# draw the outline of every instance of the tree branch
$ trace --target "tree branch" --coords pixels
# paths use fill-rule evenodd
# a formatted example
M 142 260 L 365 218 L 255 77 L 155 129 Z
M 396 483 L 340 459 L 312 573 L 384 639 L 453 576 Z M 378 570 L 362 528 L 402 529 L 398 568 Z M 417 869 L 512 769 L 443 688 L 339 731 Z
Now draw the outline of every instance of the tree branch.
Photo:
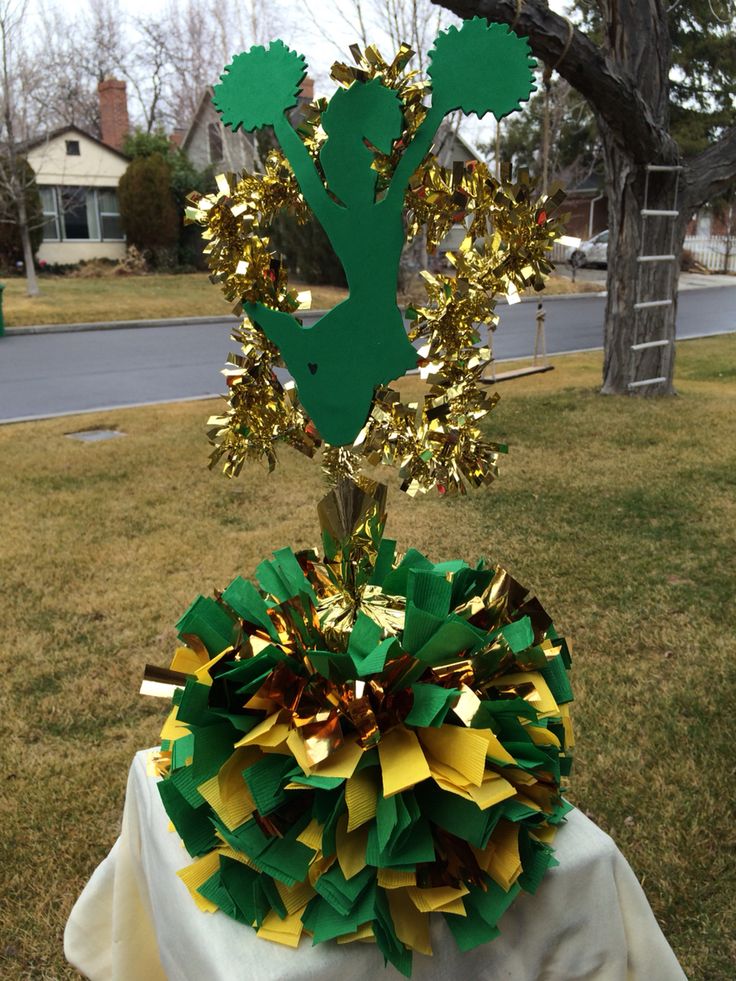
M 637 81 L 620 65 L 606 56 L 605 52 L 565 18 L 551 11 L 543 0 L 431 0 L 462 17 L 481 16 L 511 25 L 519 35 L 528 37 L 530 46 L 535 56 L 553 68 L 586 98 L 613 136 L 629 154 L 644 162 L 653 160 L 676 161 L 678 153 L 676 145 L 667 132 L 656 124 L 650 110 L 638 90 Z
M 687 202 L 690 207 L 697 208 L 726 188 L 730 184 L 736 181 L 736 126 L 727 131 L 719 141 L 711 145 L 699 154 L 687 161 L 687 169 L 685 174 Z

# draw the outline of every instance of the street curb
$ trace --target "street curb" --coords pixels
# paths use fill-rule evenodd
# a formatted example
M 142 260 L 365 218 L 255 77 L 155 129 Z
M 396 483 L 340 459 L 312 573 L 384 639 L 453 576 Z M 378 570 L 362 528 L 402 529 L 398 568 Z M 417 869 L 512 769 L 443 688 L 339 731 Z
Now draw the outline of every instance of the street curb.
M 219 316 L 182 317 L 177 318 L 65 324 L 36 325 L 17 327 L 5 327 L 4 336 L 19 336 L 31 334 L 48 334 L 111 330 L 117 330 L 194 325 L 208 326 L 226 323 L 232 313 Z M 588 292 L 552 295 L 539 297 L 535 296 L 521 297 L 518 302 L 523 303 L 545 303 L 563 300 L 577 300 L 606 299 L 607 290 Z M 703 284 L 678 287 L 678 292 L 705 289 L 730 288 L 730 284 L 707 285 Z M 303 314 L 319 318 L 328 312 L 326 309 L 302 310 Z
M 42 325 L 35 325 L 16 327 L 5 327 L 5 336 L 17 336 L 29 334 L 44 334 L 67 333 L 104 330 L 116 330 L 158 327 L 184 326 L 189 324 L 208 325 L 223 324 L 231 315 L 220 316 L 213 316 L 121 321 Z
M 103 413 L 118 412 L 125 410 L 202 401 L 223 400 L 223 392 L 215 393 L 139 402 L 68 411 L 0 419 L 0 429 L 7 425 L 21 425 L 26 423 Z M 553 353 L 548 355 L 548 359 L 558 359 L 573 355 L 602 352 L 602 346 L 597 346 Z M 694 336 L 677 338 L 678 343 L 736 334 L 736 330 L 721 330 Z M 500 358 L 495 364 L 517 363 L 528 359 L 528 357 Z M 406 373 L 417 375 L 417 371 Z
M 219 325 L 225 323 L 231 315 L 226 314 L 221 316 L 187 317 L 160 319 L 81 323 L 21 326 L 5 328 L 5 336 L 19 336 L 31 334 L 46 334 L 69 333 L 92 331 L 133 329 L 195 325 Z M 544 297 L 541 302 L 568 299 L 585 299 L 606 297 L 606 290 L 597 292 L 562 294 Z M 327 310 L 315 309 L 302 311 L 303 314 L 319 318 L 328 312 Z M 519 302 L 523 303 L 540 302 L 536 296 L 520 298 Z

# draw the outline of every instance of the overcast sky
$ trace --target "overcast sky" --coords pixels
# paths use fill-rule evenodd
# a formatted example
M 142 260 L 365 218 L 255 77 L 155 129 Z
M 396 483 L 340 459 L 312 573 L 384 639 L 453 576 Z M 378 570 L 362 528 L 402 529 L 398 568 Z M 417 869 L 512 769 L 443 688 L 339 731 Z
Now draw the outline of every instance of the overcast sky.
M 280 7 L 282 28 L 279 32 L 285 41 L 306 55 L 311 75 L 316 79 L 316 95 L 329 95 L 334 87 L 328 75 L 330 67 L 336 59 L 350 60 L 349 45 L 359 39 L 346 21 L 353 6 L 344 0 L 271 0 Z M 164 11 L 169 5 L 169 0 L 117 0 L 121 11 L 132 18 L 154 16 Z M 473 116 L 465 118 L 462 128 L 466 138 L 474 142 L 492 143 L 495 123 L 489 113 L 482 121 Z M 30 6 L 37 12 L 49 7 L 55 7 L 69 12 L 70 16 L 77 16 L 85 4 L 84 0 L 30 0 Z M 372 40 L 388 55 L 391 46 L 381 34 L 380 23 L 376 22 L 368 28 Z M 563 0 L 550 0 L 550 7 L 561 12 L 566 8 Z M 336 4 L 348 13 L 342 18 L 335 8 Z

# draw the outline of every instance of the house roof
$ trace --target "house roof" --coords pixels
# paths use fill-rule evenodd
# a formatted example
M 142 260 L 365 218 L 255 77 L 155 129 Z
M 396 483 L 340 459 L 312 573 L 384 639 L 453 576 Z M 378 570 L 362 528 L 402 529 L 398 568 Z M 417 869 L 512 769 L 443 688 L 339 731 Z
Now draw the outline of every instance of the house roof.
M 74 125 L 69 125 L 55 129 L 40 137 L 26 141 L 19 145 L 20 151 L 24 153 L 51 140 L 61 137 L 69 133 L 75 133 L 85 137 L 103 148 L 112 154 L 126 161 L 130 159 L 127 155 L 105 143 L 101 140 L 88 132 Z
M 456 139 L 463 147 L 467 151 L 471 158 L 477 161 L 482 161 L 485 159 L 484 155 L 476 145 L 466 137 L 463 134 L 459 129 L 455 135 Z
M 591 173 L 579 183 L 574 186 L 568 188 L 567 193 L 568 198 L 575 196 L 584 197 L 594 197 L 603 193 L 603 184 L 602 177 L 594 173 Z
M 189 125 L 184 134 L 180 144 L 182 151 L 186 152 L 188 148 L 191 138 L 197 126 L 203 112 L 211 102 L 214 91 L 212 86 L 208 86 L 204 90 Z

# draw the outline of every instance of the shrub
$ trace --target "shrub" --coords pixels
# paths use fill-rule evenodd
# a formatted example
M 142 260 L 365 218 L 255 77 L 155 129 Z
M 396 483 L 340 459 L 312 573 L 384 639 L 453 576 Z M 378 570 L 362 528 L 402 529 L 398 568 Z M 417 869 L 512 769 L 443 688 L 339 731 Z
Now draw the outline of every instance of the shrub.
M 149 249 L 157 265 L 167 265 L 172 251 L 177 245 L 180 233 L 180 220 L 171 189 L 171 166 L 161 153 L 154 153 L 148 156 L 133 159 L 119 183 L 118 196 L 122 224 L 129 244 L 135 245 L 140 251 Z

